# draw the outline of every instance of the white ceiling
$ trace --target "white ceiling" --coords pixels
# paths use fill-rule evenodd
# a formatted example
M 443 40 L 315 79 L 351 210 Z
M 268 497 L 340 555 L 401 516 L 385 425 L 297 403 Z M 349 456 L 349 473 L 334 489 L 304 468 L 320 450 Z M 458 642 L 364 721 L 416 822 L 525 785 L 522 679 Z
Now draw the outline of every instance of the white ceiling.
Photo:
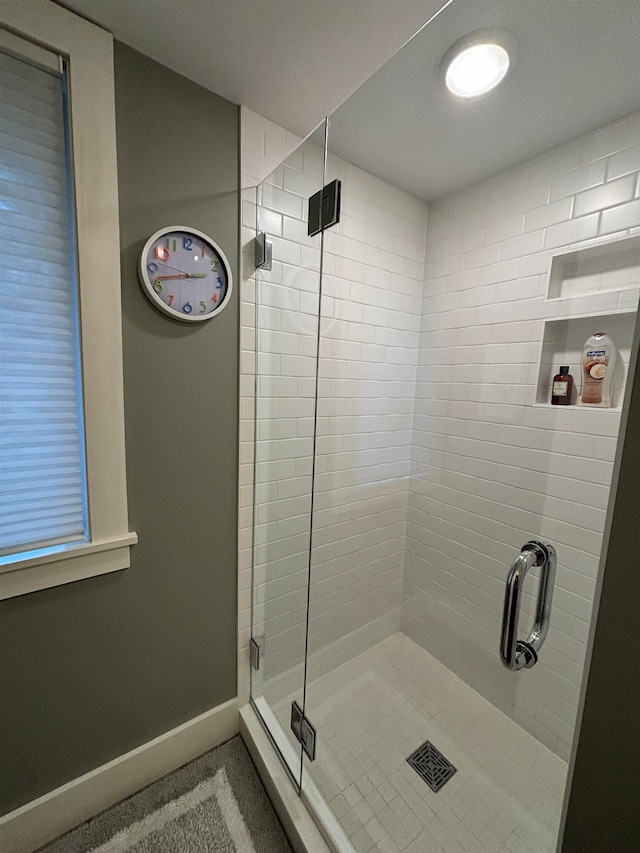
M 428 201 L 479 181 L 640 108 L 640 0 L 455 0 L 348 100 L 331 120 L 330 145 L 343 157 Z M 511 34 L 515 42 L 512 68 L 500 87 L 472 101 L 453 97 L 444 86 L 441 58 L 459 37 L 481 28 L 498 28 Z
M 145 54 L 233 102 L 243 105 L 304 137 L 327 115 L 335 109 L 365 79 L 376 70 L 448 0 L 57 0 L 62 4 L 107 29 L 118 39 Z
M 440 14 L 382 68 L 386 60 L 443 5 L 443 0 L 74 0 L 58 1 L 110 30 L 115 37 L 204 86 L 304 136 L 377 69 L 381 68 L 332 117 L 330 144 L 335 153 L 429 200 L 480 180 L 630 112 L 640 109 L 640 0 L 452 0 Z M 500 88 L 472 102 L 453 98 L 443 87 L 441 59 L 452 43 L 472 30 L 497 26 L 515 37 L 516 50 L 512 69 Z

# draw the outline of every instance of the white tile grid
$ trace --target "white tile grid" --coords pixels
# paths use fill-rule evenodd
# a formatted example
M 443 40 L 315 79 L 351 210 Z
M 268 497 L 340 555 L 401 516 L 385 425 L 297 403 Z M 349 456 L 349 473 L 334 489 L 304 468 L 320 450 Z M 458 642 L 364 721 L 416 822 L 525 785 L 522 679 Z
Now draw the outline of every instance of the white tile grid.
M 314 411 L 320 247 L 320 237 L 309 238 L 306 233 L 306 203 L 300 192 L 320 188 L 322 179 L 322 152 L 308 140 L 260 186 L 258 201 L 258 228 L 268 230 L 273 242 L 273 270 L 257 273 L 259 304 L 257 423 L 254 547 L 254 634 L 264 635 L 264 656 L 260 676 L 261 683 L 298 665 L 304 658 L 307 592 Z
M 633 293 L 626 292 L 625 287 L 637 293 L 637 284 L 640 279 L 640 236 L 622 242 L 622 249 L 619 241 L 604 247 L 591 256 L 581 257 L 575 253 L 556 256 L 552 262 L 548 298 L 553 299 L 563 299 L 582 296 L 588 294 L 615 292 L 616 302 L 611 307 L 616 308 L 627 307 L 624 300 L 632 297 Z
M 247 108 L 244 104 L 240 107 L 241 137 L 241 155 L 242 189 L 257 186 L 283 162 L 302 141 L 300 137 Z M 252 270 L 248 267 L 248 273 Z
M 416 358 L 422 285 L 422 260 L 426 205 L 334 157 L 329 160 L 329 178 L 345 177 L 342 223 L 326 235 L 318 437 L 312 598 L 310 612 L 310 662 L 314 672 L 325 671 L 399 628 Z M 304 653 L 307 554 L 309 546 L 309 510 L 318 296 L 319 238 L 306 237 L 306 198 L 321 186 L 322 151 L 308 140 L 261 187 L 259 220 L 274 238 L 274 265 L 271 274 L 260 274 L 260 310 L 258 424 L 255 549 L 254 631 L 266 634 L 262 684 L 299 664 Z M 313 654 L 326 647 L 325 655 Z
M 594 238 L 635 234 L 640 224 L 640 147 L 640 116 L 634 115 L 430 206 L 425 265 L 427 269 L 418 367 L 413 446 L 414 477 L 410 488 L 402 629 L 483 695 L 563 758 L 568 756 L 573 732 L 619 421 L 619 412 L 530 407 L 539 372 L 537 362 L 544 317 L 609 312 L 620 306 L 618 294 L 604 293 L 545 304 L 546 277 L 551 253 Z M 546 538 L 557 546 L 559 560 L 550 632 L 538 667 L 523 673 L 509 673 L 501 667 L 497 653 L 506 572 L 521 547 L 530 537 Z M 533 597 L 527 594 L 522 624 L 531 619 Z M 624 308 L 637 305 L 637 291 L 625 295 Z M 628 358 L 630 340 L 617 342 Z
M 241 105 L 241 168 L 242 198 L 241 221 L 240 346 L 241 352 L 240 388 L 239 451 L 238 614 L 238 694 L 241 705 L 248 701 L 249 681 L 249 643 L 251 635 L 251 586 L 253 499 L 253 456 L 254 420 L 253 416 L 255 369 L 255 266 L 254 243 L 256 216 L 256 187 L 300 143 L 301 139 Z
M 318 733 L 315 763 L 305 762 L 305 768 L 329 804 L 358 853 L 422 853 L 440 851 L 446 853 L 551 853 L 555 851 L 567 769 L 567 765 L 404 635 L 396 634 L 307 686 L 307 708 Z M 441 751 L 457 771 L 438 793 L 434 793 L 405 760 L 428 739 Z M 274 708 L 284 732 L 289 730 L 289 696 Z
M 323 278 L 323 313 L 313 560 L 309 621 L 310 674 L 311 679 L 359 653 L 365 640 L 376 642 L 399 628 L 406 527 L 407 495 L 424 247 L 427 205 L 330 154 L 327 163 L 327 180 L 342 179 L 342 214 L 340 223 L 326 233 Z

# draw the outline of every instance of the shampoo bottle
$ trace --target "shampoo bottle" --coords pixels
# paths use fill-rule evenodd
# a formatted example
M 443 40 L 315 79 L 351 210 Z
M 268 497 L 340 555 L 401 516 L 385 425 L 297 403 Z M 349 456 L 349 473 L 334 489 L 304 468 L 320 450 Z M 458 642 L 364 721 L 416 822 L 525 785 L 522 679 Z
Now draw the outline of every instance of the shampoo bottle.
M 591 336 L 585 343 L 581 362 L 582 368 L 582 387 L 578 401 L 578 405 L 605 408 L 611 406 L 611 381 L 616 359 L 616 350 L 610 338 L 603 332 L 598 332 Z

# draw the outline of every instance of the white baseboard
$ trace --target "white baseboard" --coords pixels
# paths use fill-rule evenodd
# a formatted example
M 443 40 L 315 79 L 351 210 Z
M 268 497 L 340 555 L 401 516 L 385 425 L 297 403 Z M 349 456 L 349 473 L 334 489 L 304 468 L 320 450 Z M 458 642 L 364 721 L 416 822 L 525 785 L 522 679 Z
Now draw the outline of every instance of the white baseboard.
M 239 730 L 238 702 L 236 698 L 212 709 L 143 745 L 85 774 L 0 818 L 0 850 L 4 853 L 29 853 L 118 802 L 237 734 Z

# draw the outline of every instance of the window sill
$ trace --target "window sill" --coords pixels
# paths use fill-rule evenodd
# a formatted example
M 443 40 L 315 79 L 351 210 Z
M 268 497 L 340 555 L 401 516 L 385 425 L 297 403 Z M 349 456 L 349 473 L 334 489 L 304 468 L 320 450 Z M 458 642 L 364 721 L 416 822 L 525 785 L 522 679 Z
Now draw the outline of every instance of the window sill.
M 44 589 L 124 569 L 130 566 L 130 547 L 138 541 L 136 533 L 128 533 L 121 537 L 103 541 L 65 547 L 60 551 L 42 556 L 33 556 L 0 566 L 0 600 L 22 595 Z

